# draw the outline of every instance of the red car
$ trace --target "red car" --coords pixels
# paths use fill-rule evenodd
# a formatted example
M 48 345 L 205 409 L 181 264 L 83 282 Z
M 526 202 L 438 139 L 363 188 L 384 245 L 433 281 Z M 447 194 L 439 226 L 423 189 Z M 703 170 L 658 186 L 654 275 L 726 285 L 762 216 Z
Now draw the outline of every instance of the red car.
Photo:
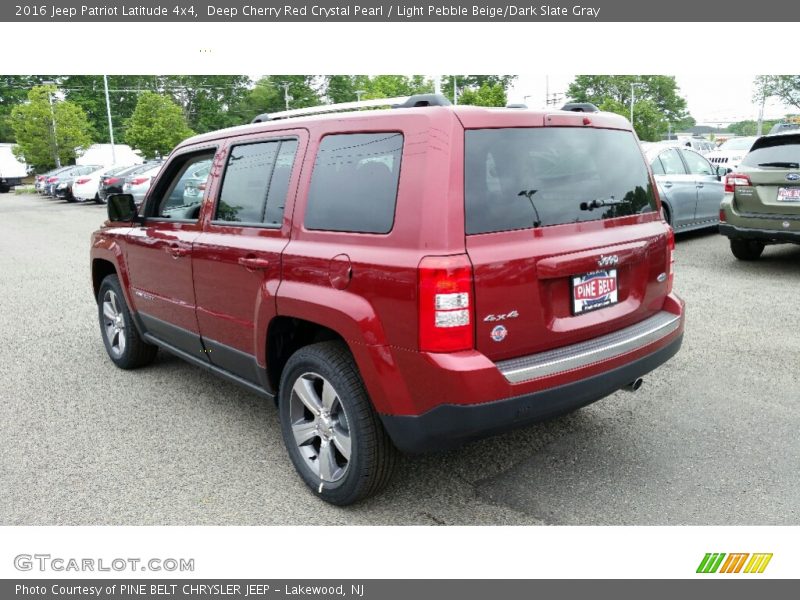
M 91 267 L 102 335 L 110 360 L 126 370 L 148 364 L 159 347 L 277 402 L 286 446 L 296 469 L 315 494 L 334 504 L 350 504 L 379 490 L 389 479 L 397 449 L 413 452 L 434 450 L 575 410 L 623 388 L 638 389 L 642 377 L 678 352 L 684 331 L 684 304 L 672 291 L 674 235 L 662 218 L 654 180 L 627 119 L 612 114 L 453 107 L 442 97 L 424 96 L 394 109 L 329 115 L 259 117 L 259 123 L 190 138 L 175 149 L 153 183 L 138 214 L 129 195 L 111 196 L 108 221 L 92 236 Z M 203 195 L 185 196 L 185 180 L 206 161 L 212 161 Z

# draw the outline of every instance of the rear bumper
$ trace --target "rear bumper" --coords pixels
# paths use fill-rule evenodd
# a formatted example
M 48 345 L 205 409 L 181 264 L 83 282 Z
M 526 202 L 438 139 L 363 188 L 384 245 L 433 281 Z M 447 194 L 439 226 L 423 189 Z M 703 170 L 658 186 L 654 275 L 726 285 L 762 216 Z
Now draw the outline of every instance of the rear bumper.
M 784 230 L 777 230 L 762 228 L 751 228 L 735 226 L 727 223 L 722 223 L 719 227 L 719 233 L 731 239 L 745 239 L 758 240 L 767 243 L 791 243 L 800 244 L 800 231 Z M 776 220 L 774 225 L 779 225 L 782 221 Z
M 470 440 L 488 436 L 571 412 L 607 396 L 658 367 L 677 353 L 682 343 L 683 335 L 682 328 L 679 334 L 664 346 L 653 352 L 614 369 L 566 384 L 532 393 L 496 401 L 469 405 L 441 405 L 419 416 L 399 416 L 381 415 L 384 426 L 395 444 L 401 451 L 415 453 L 442 450 L 461 444 Z

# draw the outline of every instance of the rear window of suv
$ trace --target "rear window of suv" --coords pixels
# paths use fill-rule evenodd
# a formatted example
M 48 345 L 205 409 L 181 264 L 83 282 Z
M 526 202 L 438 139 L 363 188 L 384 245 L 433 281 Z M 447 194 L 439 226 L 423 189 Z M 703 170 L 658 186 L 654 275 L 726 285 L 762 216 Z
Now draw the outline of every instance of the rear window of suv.
M 543 127 L 470 130 L 466 132 L 465 175 L 466 233 L 473 234 L 506 231 L 604 219 L 655 211 L 656 203 L 645 161 L 633 133 L 626 131 L 589 128 Z
M 794 134 L 783 134 L 772 137 L 758 139 L 742 162 L 742 166 L 768 166 L 790 168 L 789 163 L 800 164 L 800 135 Z

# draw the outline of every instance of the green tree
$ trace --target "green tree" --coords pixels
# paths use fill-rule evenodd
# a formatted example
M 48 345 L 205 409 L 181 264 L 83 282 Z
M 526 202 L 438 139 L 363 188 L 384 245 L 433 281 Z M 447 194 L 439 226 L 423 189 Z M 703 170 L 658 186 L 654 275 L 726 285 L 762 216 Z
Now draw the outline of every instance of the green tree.
M 135 109 L 127 123 L 126 140 L 130 145 L 141 150 L 144 155 L 149 158 L 166 155 L 180 142 L 194 133 L 189 127 L 186 119 L 180 107 L 168 96 L 148 91 L 141 93 Z
M 728 131 L 733 134 L 741 136 L 755 136 L 757 133 L 757 121 L 753 120 L 746 120 L 734 123 L 733 123 L 728 126 Z M 763 122 L 762 130 L 765 134 L 779 121 L 769 120 Z
M 357 75 L 338 75 L 324 77 L 324 83 L 325 95 L 330 102 L 335 103 L 352 102 L 358 99 L 357 91 L 361 91 L 361 100 L 399 97 L 432 92 L 434 87 L 432 81 L 421 75 L 379 75 L 375 76 Z
M 756 77 L 754 99 L 759 102 L 764 98 L 773 97 L 778 99 L 785 104 L 800 108 L 800 75 L 765 75 Z
M 159 77 L 159 91 L 170 96 L 182 107 L 190 128 L 200 133 L 208 132 L 240 123 L 239 119 L 229 110 L 242 101 L 248 92 L 251 83 L 249 77 L 234 75 L 195 75 L 185 76 L 171 75 Z
M 14 142 L 14 136 L 11 124 L 11 113 L 14 107 L 27 101 L 29 92 L 32 87 L 39 85 L 44 81 L 53 79 L 53 76 L 24 76 L 4 75 L 0 77 L 0 142 Z
M 470 90 L 476 91 L 484 85 L 491 87 L 499 84 L 506 93 L 517 77 L 516 75 L 450 75 L 442 77 L 440 81 L 443 94 L 452 102 L 454 99 L 454 84 L 457 89 L 458 99 L 458 103 L 462 103 L 462 97 L 465 92 Z
M 632 83 L 635 87 L 634 126 L 640 138 L 644 140 L 656 140 L 666 133 L 669 123 L 674 131 L 693 126 L 696 121 L 688 114 L 685 99 L 680 96 L 678 87 L 674 77 L 659 75 L 625 75 L 619 76 L 597 75 L 578 75 L 568 88 L 567 94 L 572 101 L 593 103 L 603 110 L 607 110 L 630 117 Z
M 57 90 L 54 85 L 35 86 L 27 93 L 28 102 L 13 107 L 10 117 L 11 127 L 17 144 L 14 148 L 15 155 L 38 170 L 50 168 L 56 165 L 56 154 L 62 164 L 68 164 L 74 160 L 78 152 L 88 147 L 92 142 L 89 123 L 83 110 L 74 103 L 53 98 L 53 104 L 50 103 L 51 95 L 55 95 Z
M 461 95 L 459 99 L 459 104 L 498 107 L 506 106 L 507 100 L 505 89 L 501 83 L 496 83 L 492 85 L 485 83 L 477 89 L 467 88 Z
M 286 109 L 286 93 L 290 97 L 289 104 L 289 109 L 302 108 L 322 104 L 319 88 L 321 84 L 317 76 L 309 75 L 262 76 L 255 84 L 231 110 L 232 116 L 240 123 L 246 123 L 259 114 L 279 112 Z M 285 90 L 284 85 L 288 86 Z

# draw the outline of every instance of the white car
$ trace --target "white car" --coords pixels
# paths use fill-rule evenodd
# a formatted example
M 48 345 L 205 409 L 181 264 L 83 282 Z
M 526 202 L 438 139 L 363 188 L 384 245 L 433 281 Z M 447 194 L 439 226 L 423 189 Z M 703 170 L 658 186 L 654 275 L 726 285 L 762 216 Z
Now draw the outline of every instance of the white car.
M 725 142 L 716 150 L 706 155 L 707 159 L 716 166 L 720 166 L 730 170 L 735 171 L 746 154 L 747 154 L 757 138 L 755 135 L 750 137 L 739 137 L 730 139 Z
M 158 164 L 152 168 L 137 174 L 131 176 L 127 178 L 123 186 L 123 193 L 129 194 L 133 195 L 136 206 L 139 207 L 143 202 L 146 194 L 153 180 L 160 170 L 162 165 Z
M 104 167 L 86 175 L 78 176 L 73 183 L 72 194 L 76 200 L 81 202 L 92 200 L 96 202 L 101 203 L 98 193 L 100 178 L 105 175 L 112 175 L 129 167 L 126 165 L 116 165 L 109 167 Z

